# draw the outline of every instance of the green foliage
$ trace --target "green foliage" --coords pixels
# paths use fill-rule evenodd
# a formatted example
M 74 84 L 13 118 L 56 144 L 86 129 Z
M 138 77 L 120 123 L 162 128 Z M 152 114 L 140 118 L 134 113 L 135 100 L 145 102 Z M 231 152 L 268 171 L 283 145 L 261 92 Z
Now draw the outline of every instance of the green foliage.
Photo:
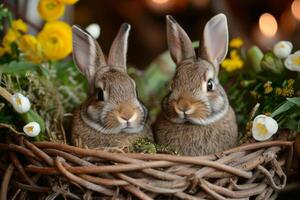
M 154 143 L 150 140 L 147 138 L 144 138 L 140 139 L 133 143 L 133 144 L 130 150 L 131 152 L 146 153 L 150 153 L 152 154 L 157 153 L 156 147 Z
M 2 86 L 8 89 L 11 93 L 20 92 L 27 96 L 30 100 L 32 108 L 29 112 L 21 115 L 20 117 L 16 116 L 15 112 L 11 112 L 12 108 L 10 106 L 10 111 L 3 119 L 3 123 L 14 125 L 15 121 L 9 119 L 19 119 L 20 123 L 17 127 L 18 131 L 22 131 L 22 126 L 29 122 L 34 121 L 39 123 L 41 127 L 41 134 L 34 139 L 41 140 L 47 138 L 54 140 L 61 140 L 65 137 L 63 127 L 63 119 L 65 114 L 70 112 L 83 101 L 86 96 L 86 82 L 84 77 L 77 70 L 73 62 L 69 61 L 64 61 L 49 63 L 45 63 L 41 65 L 37 65 L 24 61 L 12 61 L 7 64 L 0 65 Z
M 37 70 L 38 67 L 39 66 L 28 61 L 16 61 L 14 60 L 10 62 L 5 64 L 1 64 L 0 67 L 0 73 L 3 74 L 17 75 L 24 76 L 26 72 L 30 71 L 34 71 Z
M 12 15 L 10 11 L 6 8 L 5 8 L 3 4 L 0 4 L 0 30 L 1 32 L 4 28 L 3 23 L 4 25 L 4 23 L 7 18 L 9 23 L 11 26 L 12 19 Z

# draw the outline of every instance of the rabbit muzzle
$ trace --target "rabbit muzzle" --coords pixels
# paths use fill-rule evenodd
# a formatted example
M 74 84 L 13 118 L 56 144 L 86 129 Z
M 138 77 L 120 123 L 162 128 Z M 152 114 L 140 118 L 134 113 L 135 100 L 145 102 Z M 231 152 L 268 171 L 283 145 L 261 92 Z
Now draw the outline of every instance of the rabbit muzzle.
M 181 122 L 191 122 L 195 121 L 192 119 L 204 119 L 208 117 L 210 113 L 210 110 L 206 103 L 202 101 L 195 101 L 185 98 L 181 97 L 176 101 L 174 101 L 173 106 L 174 110 L 177 115 L 177 116 Z

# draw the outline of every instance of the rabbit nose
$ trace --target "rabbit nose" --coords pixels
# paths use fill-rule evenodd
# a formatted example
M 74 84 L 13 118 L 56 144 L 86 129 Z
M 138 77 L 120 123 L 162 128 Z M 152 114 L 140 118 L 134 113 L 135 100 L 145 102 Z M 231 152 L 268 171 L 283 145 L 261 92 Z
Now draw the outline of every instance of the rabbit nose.
M 175 106 L 175 110 L 180 113 L 186 114 L 190 114 L 190 112 L 192 109 L 192 104 L 189 100 L 181 98 L 181 100 L 180 98 L 177 102 L 177 106 Z
M 124 108 L 119 111 L 119 116 L 121 120 L 120 121 L 128 122 L 132 122 L 132 121 L 136 120 L 137 116 L 137 113 L 132 109 L 126 108 Z

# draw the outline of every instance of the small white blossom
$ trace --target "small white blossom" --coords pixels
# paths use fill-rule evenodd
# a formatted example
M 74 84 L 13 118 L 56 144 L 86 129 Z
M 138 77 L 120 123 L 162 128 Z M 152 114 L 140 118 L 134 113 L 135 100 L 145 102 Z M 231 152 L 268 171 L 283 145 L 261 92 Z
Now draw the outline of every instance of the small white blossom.
M 296 71 L 300 72 L 300 51 L 296 51 L 295 53 L 288 56 L 285 61 L 284 64 L 287 69 L 291 71 Z
M 12 94 L 11 103 L 16 111 L 19 113 L 24 113 L 29 111 L 31 106 L 29 99 L 21 94 L 22 93 L 15 93 L 13 96 Z
M 40 126 L 37 122 L 31 122 L 29 123 L 23 127 L 23 130 L 27 136 L 32 137 L 33 137 L 37 136 L 40 132 L 41 131 Z
M 288 41 L 281 41 L 277 43 L 276 43 L 273 48 L 273 53 L 279 58 L 283 59 L 290 55 L 293 47 L 292 43 Z
M 262 141 L 267 140 L 272 137 L 272 135 L 276 133 L 278 129 L 278 125 L 276 121 L 272 118 L 264 115 L 260 115 L 256 116 L 253 122 L 252 131 L 253 138 L 258 141 Z

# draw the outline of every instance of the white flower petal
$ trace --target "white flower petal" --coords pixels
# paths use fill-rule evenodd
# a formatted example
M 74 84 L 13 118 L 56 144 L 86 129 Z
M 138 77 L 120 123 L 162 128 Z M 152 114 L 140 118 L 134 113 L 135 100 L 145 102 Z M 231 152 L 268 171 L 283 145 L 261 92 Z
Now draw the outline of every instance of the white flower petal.
M 268 130 L 271 134 L 275 134 L 277 132 L 278 128 L 278 124 L 273 118 L 269 117 L 267 117 L 265 121 L 265 125 Z
M 12 94 L 11 103 L 16 111 L 16 112 L 20 113 L 24 113 L 29 111 L 31 106 L 29 99 L 20 93 L 15 93 L 13 96 Z
M 267 133 L 269 134 L 263 135 L 264 134 L 260 134 L 257 132 L 255 133 L 253 133 L 253 138 L 257 141 L 263 141 L 267 140 L 271 138 L 273 134 Z
M 277 43 L 276 43 L 273 48 L 273 53 L 279 58 L 283 59 L 286 58 L 289 54 L 290 56 L 293 47 L 292 43 L 288 41 L 281 41 Z
M 32 137 L 33 137 L 37 136 L 40 132 L 41 131 L 40 126 L 37 122 L 31 122 L 29 123 L 23 127 L 23 130 L 27 136 Z
M 265 119 L 266 116 L 264 115 L 260 115 L 256 116 L 253 122 L 254 123 L 264 123 Z
M 295 52 L 296 53 L 290 55 L 285 59 L 284 64 L 287 69 L 291 71 L 296 71 L 300 72 L 300 51 L 299 51 Z
M 252 132 L 253 138 L 258 141 L 262 141 L 270 139 L 274 133 L 276 133 L 278 129 L 278 125 L 276 121 L 272 118 L 264 115 L 257 115 L 253 121 L 252 130 Z

